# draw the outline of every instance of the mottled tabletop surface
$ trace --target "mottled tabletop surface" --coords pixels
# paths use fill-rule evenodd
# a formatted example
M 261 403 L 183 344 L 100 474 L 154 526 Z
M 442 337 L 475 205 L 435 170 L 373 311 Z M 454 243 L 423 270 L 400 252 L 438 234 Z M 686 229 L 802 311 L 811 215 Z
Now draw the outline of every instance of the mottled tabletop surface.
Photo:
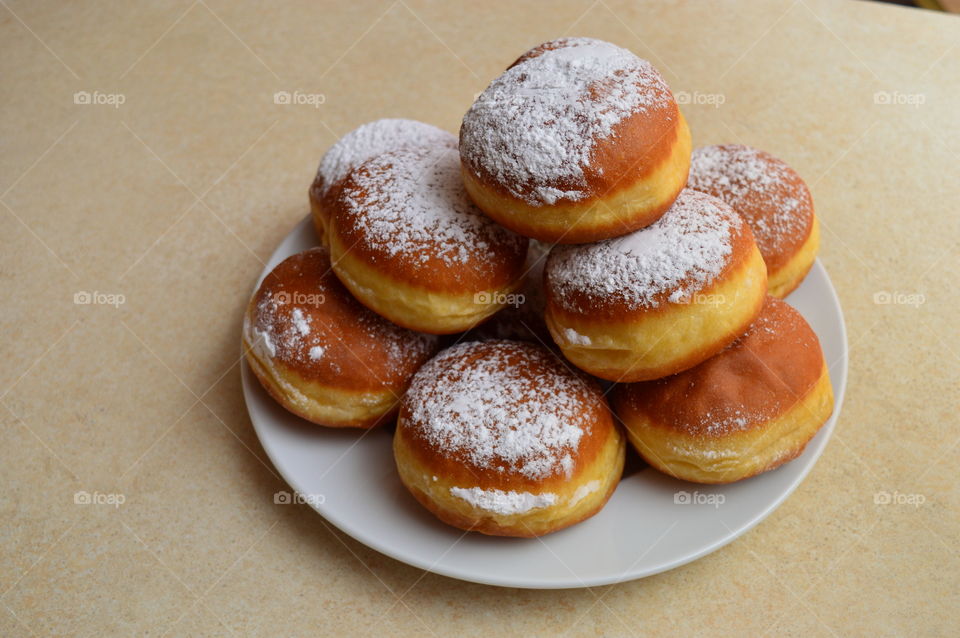
M 156 3 L 1 1 L 0 5 L 0 274 L 2 278 L 0 396 L 0 635 L 458 635 L 745 635 L 850 636 L 953 635 L 960 621 L 960 492 L 957 487 L 960 350 L 955 283 L 960 267 L 960 17 L 862 2 L 454 2 L 244 3 L 210 0 Z M 848 394 L 835 434 L 805 483 L 769 519 L 725 548 L 686 566 L 640 581 L 592 589 L 552 591 L 498 589 L 428 574 L 380 555 L 336 531 L 306 505 L 274 505 L 273 494 L 285 488 L 254 435 L 242 398 L 238 357 L 241 312 L 267 256 L 308 210 L 306 191 L 322 152 L 341 135 L 367 120 L 388 116 L 414 117 L 454 131 L 473 98 L 504 66 L 533 44 L 566 34 L 610 39 L 655 63 L 683 103 L 697 145 L 739 141 L 771 151 L 795 166 L 812 188 L 822 226 L 822 259 L 842 299 L 851 349 Z

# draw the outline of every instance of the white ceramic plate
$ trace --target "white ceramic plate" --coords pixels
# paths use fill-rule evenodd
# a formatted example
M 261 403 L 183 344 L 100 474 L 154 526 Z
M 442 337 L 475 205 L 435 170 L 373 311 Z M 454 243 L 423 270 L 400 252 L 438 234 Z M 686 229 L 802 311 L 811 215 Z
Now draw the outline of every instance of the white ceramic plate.
M 266 395 L 244 361 L 242 372 L 245 399 L 253 425 L 267 453 L 287 483 L 331 523 L 367 546 L 405 563 L 454 578 L 495 585 L 532 588 L 570 588 L 608 584 L 644 577 L 682 565 L 716 550 L 752 528 L 780 505 L 807 475 L 832 434 L 843 400 L 848 362 L 846 333 L 838 300 L 824 268 L 817 262 L 802 285 L 787 300 L 802 313 L 819 337 L 829 365 L 836 403 L 835 413 L 798 458 L 776 470 L 727 486 L 703 486 L 676 480 L 647 467 L 624 478 L 603 511 L 587 521 L 539 539 L 508 539 L 465 533 L 441 523 L 418 504 L 401 485 L 395 469 L 389 430 L 347 431 L 317 427 L 287 412 Z M 308 217 L 285 238 L 269 261 L 261 278 L 286 257 L 317 244 Z

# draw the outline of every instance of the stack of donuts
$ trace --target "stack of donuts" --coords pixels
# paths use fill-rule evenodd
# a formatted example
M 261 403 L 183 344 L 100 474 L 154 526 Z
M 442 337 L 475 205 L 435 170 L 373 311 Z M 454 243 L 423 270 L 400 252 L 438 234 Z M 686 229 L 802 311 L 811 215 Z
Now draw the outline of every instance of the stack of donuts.
M 728 483 L 769 471 L 798 456 L 834 410 L 831 384 L 818 339 L 801 315 L 782 299 L 802 282 L 817 256 L 819 234 L 810 192 L 795 170 L 768 153 L 738 144 L 692 148 L 690 131 L 669 87 L 652 64 L 611 43 L 585 38 L 563 38 L 534 47 L 514 62 L 482 92 L 464 116 L 458 137 L 427 124 L 403 119 L 374 120 L 345 135 L 324 154 L 308 194 L 319 246 L 285 259 L 265 277 L 247 307 L 242 334 L 247 361 L 264 388 L 286 409 L 320 426 L 358 428 L 391 427 L 398 476 L 416 500 L 449 525 L 493 535 L 536 537 L 590 518 L 604 506 L 621 478 L 628 446 L 659 471 L 688 482 Z

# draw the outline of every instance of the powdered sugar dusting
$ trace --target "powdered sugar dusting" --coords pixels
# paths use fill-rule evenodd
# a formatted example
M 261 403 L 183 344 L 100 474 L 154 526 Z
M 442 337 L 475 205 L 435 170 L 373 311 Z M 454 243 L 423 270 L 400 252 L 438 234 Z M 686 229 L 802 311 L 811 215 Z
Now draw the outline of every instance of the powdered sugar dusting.
M 557 495 L 553 493 L 545 493 L 535 494 L 528 492 L 506 491 L 495 489 L 484 490 L 478 487 L 469 488 L 451 487 L 450 493 L 477 508 L 503 515 L 520 514 L 536 509 L 552 506 L 557 502 Z
M 326 152 L 320 162 L 317 173 L 317 182 L 320 186 L 320 194 L 324 196 L 331 186 L 345 177 L 351 170 L 365 161 L 388 151 L 410 146 L 435 146 L 447 143 L 451 135 L 447 132 L 428 124 L 408 119 L 380 119 L 365 124 L 345 135 Z
M 708 411 L 703 416 L 703 430 L 709 434 L 724 434 L 736 431 L 740 431 L 760 420 L 761 415 L 757 413 L 750 413 L 746 406 L 727 406 L 721 411 Z
M 246 319 L 244 321 L 244 332 L 247 337 L 253 351 L 261 358 L 267 359 L 275 357 L 277 352 L 269 331 L 258 329 Z
M 383 154 L 364 163 L 344 185 L 339 197 L 357 226 L 361 227 L 366 246 L 392 257 L 399 255 L 423 263 L 438 258 L 447 264 L 458 265 L 473 262 L 488 263 L 501 259 L 495 250 L 507 245 L 519 252 L 524 250 L 524 240 L 494 223 L 471 202 L 463 186 L 454 136 L 447 134 L 446 144 L 429 148 L 399 150 Z
M 294 327 L 299 336 L 306 336 L 310 334 L 310 325 L 301 308 L 294 308 L 291 314 Z
M 476 467 L 518 474 L 535 479 L 556 475 L 571 476 L 580 439 L 590 432 L 591 424 L 582 420 L 583 410 L 590 405 L 583 395 L 589 388 L 584 380 L 568 370 L 546 349 L 526 343 L 505 341 L 485 341 L 459 344 L 439 354 L 418 371 L 405 398 L 405 404 L 410 416 L 404 421 L 428 443 L 445 454 L 458 456 Z
M 688 186 L 716 196 L 724 200 L 750 224 L 759 248 L 765 257 L 785 249 L 787 242 L 805 239 L 813 212 L 809 192 L 795 172 L 785 163 L 774 157 L 757 149 L 742 145 L 717 145 L 698 148 L 692 154 Z
M 578 345 L 584 345 L 588 346 L 592 344 L 592 340 L 588 336 L 579 334 L 574 329 L 567 328 L 562 331 L 563 337 L 569 344 Z
M 591 244 L 554 247 L 547 265 L 547 285 L 564 308 L 573 312 L 584 312 L 575 299 L 581 295 L 588 297 L 588 306 L 595 301 L 617 300 L 634 309 L 659 306 L 665 296 L 670 303 L 682 303 L 713 282 L 728 262 L 732 252 L 731 240 L 734 232 L 742 227 L 742 222 L 725 203 L 715 198 L 686 188 L 666 213 L 652 225 L 624 236 Z
M 587 197 L 585 169 L 590 166 L 592 152 L 596 142 L 611 137 L 620 122 L 639 111 L 664 108 L 672 105 L 672 96 L 664 80 L 651 64 L 627 50 L 603 41 L 586 38 L 566 38 L 542 45 L 547 50 L 519 62 L 493 81 L 475 102 L 463 119 L 460 136 L 463 159 L 473 170 L 482 170 L 513 195 L 534 206 L 550 205 L 562 200 L 577 201 Z
M 245 330 L 253 343 L 260 339 L 271 357 L 296 357 L 312 341 L 304 337 L 309 337 L 311 331 L 310 326 L 300 307 L 289 307 L 281 314 L 280 308 L 286 305 L 284 296 L 266 295 L 258 303 L 256 309 L 256 321 L 252 324 L 245 324 Z

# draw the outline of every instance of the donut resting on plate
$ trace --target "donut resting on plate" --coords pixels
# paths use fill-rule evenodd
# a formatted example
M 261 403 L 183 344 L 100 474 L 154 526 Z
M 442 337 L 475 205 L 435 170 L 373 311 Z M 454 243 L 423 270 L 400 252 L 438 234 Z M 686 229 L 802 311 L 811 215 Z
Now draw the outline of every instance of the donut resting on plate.
M 783 301 L 769 296 L 762 312 L 746 334 L 721 353 L 691 369 L 663 379 L 617 386 L 613 400 L 616 413 L 625 425 L 630 441 L 647 462 L 665 473 L 681 479 L 701 483 L 729 483 L 771 470 L 798 456 L 833 412 L 833 396 L 829 375 L 817 337 L 799 313 Z
M 437 337 L 415 333 L 394 325 L 359 304 L 331 273 L 329 256 L 325 248 L 315 248 L 286 258 L 267 275 L 251 299 L 244 318 L 243 344 L 247 362 L 264 388 L 286 409 L 312 422 L 325 426 L 368 428 L 389 420 L 396 412 L 398 404 L 414 373 L 437 349 Z
M 621 476 L 625 451 L 624 440 L 597 385 L 585 375 L 572 371 L 546 348 L 523 342 L 493 340 L 459 344 L 440 353 L 417 373 L 402 403 L 394 441 L 394 452 L 401 480 L 416 499 L 445 523 L 491 535 L 532 537 L 558 530 L 594 515 L 610 497 Z

